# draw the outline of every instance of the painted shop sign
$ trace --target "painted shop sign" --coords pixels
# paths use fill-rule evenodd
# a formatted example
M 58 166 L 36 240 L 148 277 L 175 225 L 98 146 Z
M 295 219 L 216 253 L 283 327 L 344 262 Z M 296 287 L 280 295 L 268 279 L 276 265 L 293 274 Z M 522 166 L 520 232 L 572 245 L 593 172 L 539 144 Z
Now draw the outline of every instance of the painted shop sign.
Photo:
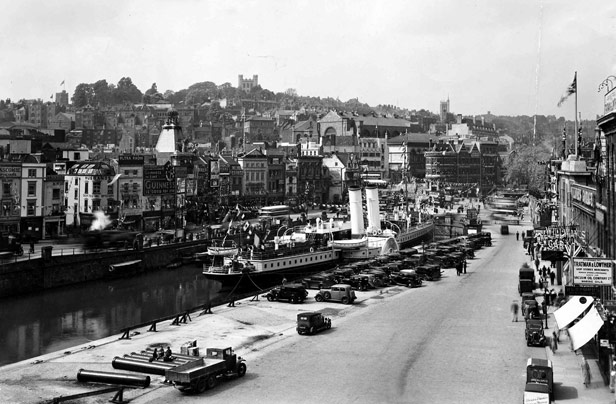
M 118 161 L 119 165 L 123 166 L 136 165 L 140 165 L 140 166 L 144 165 L 144 155 L 120 155 L 118 159 Z
M 21 168 L 18 166 L 0 166 L 0 178 L 20 178 L 21 176 Z
M 612 260 L 600 258 L 573 258 L 573 283 L 576 285 L 611 285 L 613 277 L 612 274 Z
M 595 208 L 595 199 L 594 193 L 587 189 L 573 186 L 571 188 L 571 195 L 573 200 L 577 201 L 590 208 Z

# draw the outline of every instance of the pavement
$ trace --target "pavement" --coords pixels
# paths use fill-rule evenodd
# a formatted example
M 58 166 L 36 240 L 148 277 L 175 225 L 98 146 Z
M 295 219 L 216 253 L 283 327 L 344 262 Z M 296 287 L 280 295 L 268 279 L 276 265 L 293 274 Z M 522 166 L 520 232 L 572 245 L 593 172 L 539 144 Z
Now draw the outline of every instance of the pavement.
M 558 349 L 553 352 L 549 346 L 545 347 L 545 358 L 552 361 L 554 373 L 554 398 L 553 403 L 582 404 L 589 404 L 600 403 L 604 404 L 616 402 L 616 394 L 610 391 L 609 382 L 609 374 L 605 380 L 600 370 L 598 358 L 592 346 L 592 340 L 585 346 L 573 352 L 566 330 L 561 330 L 559 340 Z M 556 323 L 553 313 L 558 308 L 552 304 L 548 309 L 548 327 L 545 331 L 546 336 L 552 336 Z M 590 368 L 590 386 L 585 386 L 581 366 L 585 358 Z M 532 223 L 527 219 L 518 226 L 510 226 L 510 234 L 527 229 L 532 229 Z M 557 280 L 554 285 L 550 285 L 548 289 L 554 289 L 556 293 L 565 292 L 565 285 L 559 285 Z M 547 261 L 540 261 L 539 268 L 545 267 L 550 268 L 551 263 Z M 536 270 L 535 265 L 530 256 L 526 255 L 530 267 Z M 526 254 L 522 244 L 522 237 L 520 237 L 520 255 Z M 542 289 L 537 289 L 533 292 L 538 296 L 544 295 Z M 531 215 L 525 214 L 526 219 Z M 537 300 L 541 302 L 542 297 Z

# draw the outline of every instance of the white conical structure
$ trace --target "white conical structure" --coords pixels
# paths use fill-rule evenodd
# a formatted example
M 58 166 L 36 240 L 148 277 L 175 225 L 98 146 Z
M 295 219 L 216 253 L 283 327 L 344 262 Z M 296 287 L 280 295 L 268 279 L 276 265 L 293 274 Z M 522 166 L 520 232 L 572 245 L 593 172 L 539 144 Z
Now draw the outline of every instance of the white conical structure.
M 364 234 L 364 230 L 363 213 L 362 206 L 361 189 L 352 187 L 349 190 L 349 204 L 351 220 L 351 228 L 352 238 L 361 238 Z
M 156 151 L 160 153 L 172 153 L 176 152 L 176 145 L 178 141 L 182 138 L 181 134 L 182 134 L 181 126 L 178 125 L 177 118 L 177 113 L 171 111 L 168 118 L 166 123 L 163 126 L 156 145 Z
M 381 229 L 378 188 L 374 187 L 366 187 L 366 201 L 368 216 L 368 228 L 367 230 L 369 234 L 379 232 Z

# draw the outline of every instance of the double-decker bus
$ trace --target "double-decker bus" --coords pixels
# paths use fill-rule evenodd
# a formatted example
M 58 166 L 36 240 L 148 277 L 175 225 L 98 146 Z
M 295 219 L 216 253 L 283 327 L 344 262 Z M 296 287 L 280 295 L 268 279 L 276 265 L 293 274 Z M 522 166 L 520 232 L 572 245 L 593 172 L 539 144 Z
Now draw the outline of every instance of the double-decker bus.
M 290 214 L 290 207 L 287 205 L 277 205 L 273 206 L 262 207 L 259 211 L 259 219 L 263 219 L 287 216 Z

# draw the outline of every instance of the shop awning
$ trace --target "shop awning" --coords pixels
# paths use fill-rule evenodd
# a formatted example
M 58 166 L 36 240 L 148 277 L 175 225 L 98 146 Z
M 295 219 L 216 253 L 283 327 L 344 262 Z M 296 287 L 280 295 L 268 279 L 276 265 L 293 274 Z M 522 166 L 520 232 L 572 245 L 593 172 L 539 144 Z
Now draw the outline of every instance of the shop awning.
M 589 311 L 580 321 L 568 329 L 569 335 L 572 345 L 572 350 L 577 350 L 593 338 L 602 326 L 603 326 L 604 322 L 596 308 L 593 306 Z
M 594 303 L 594 298 L 590 296 L 574 296 L 563 306 L 554 312 L 554 316 L 559 329 L 565 329 L 576 319 L 585 312 L 590 305 Z

